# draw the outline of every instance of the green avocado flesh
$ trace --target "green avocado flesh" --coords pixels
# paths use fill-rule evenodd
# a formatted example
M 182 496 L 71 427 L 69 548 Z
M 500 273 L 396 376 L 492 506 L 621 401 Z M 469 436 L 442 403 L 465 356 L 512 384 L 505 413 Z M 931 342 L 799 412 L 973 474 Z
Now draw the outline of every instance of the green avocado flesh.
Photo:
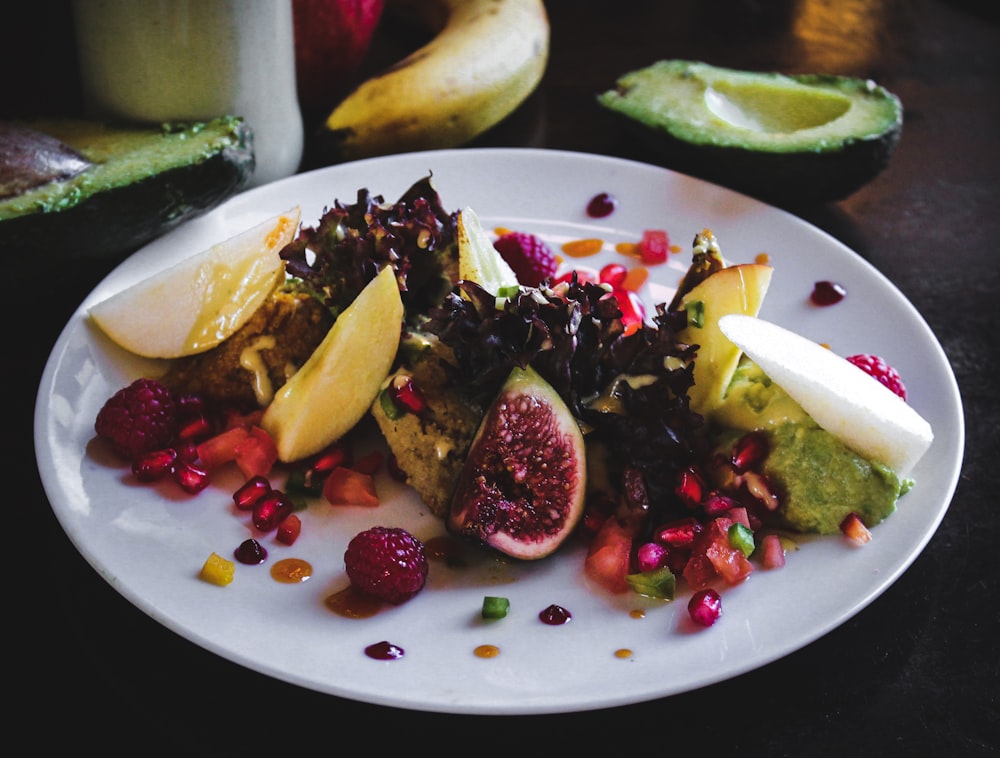
M 901 134 L 903 111 L 899 98 L 870 80 L 821 74 L 789 75 L 734 70 L 691 61 L 666 60 L 621 76 L 613 89 L 598 95 L 598 103 L 619 116 L 674 168 L 768 198 L 792 198 L 823 201 L 841 199 L 870 181 L 887 165 Z
M 64 258 L 121 257 L 173 227 L 220 204 L 246 186 L 254 167 L 251 131 L 240 118 L 226 116 L 206 122 L 173 124 L 156 127 L 120 126 L 85 120 L 39 121 L 24 126 L 63 143 L 90 163 L 83 171 L 33 186 L 0 200 L 0 250 L 6 256 L 55 255 Z
M 894 512 L 898 498 L 908 490 L 912 482 L 900 479 L 889 467 L 860 457 L 815 423 L 798 404 L 764 374 L 759 367 L 744 357 L 727 392 L 722 408 L 712 421 L 720 426 L 714 442 L 720 451 L 728 451 L 739 437 L 750 431 L 763 431 L 768 437 L 769 451 L 762 470 L 776 489 L 781 504 L 776 515 L 780 524 L 793 531 L 805 533 L 836 534 L 843 519 L 851 512 L 856 512 L 867 526 L 874 526 Z

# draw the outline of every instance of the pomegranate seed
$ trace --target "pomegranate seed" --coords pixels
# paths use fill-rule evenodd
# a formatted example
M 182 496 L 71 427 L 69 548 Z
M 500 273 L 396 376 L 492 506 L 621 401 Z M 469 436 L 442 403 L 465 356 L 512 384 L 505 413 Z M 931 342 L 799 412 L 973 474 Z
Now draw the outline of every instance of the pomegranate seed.
M 713 517 L 722 515 L 732 510 L 736 507 L 736 502 L 731 498 L 716 492 L 712 492 L 706 498 L 702 505 L 707 515 Z
M 694 543 L 695 539 L 703 530 L 703 526 L 695 518 L 691 517 L 672 522 L 660 527 L 656 534 L 656 541 L 672 548 L 684 548 L 689 547 Z
M 688 607 L 690 616 L 695 623 L 705 627 L 710 627 L 717 621 L 721 614 L 721 598 L 718 592 L 711 588 L 705 588 L 694 593 L 689 602 Z
M 191 463 L 198 461 L 199 456 L 197 446 L 191 441 L 186 441 L 174 447 L 178 460 L 179 460 Z
M 349 461 L 348 451 L 343 447 L 339 445 L 334 446 L 321 453 L 311 465 L 311 470 L 317 474 L 327 474 L 335 468 L 342 465 L 347 465 Z
M 255 527 L 261 531 L 266 532 L 274 530 L 294 509 L 294 504 L 284 493 L 278 490 L 273 490 L 260 498 L 254 505 L 252 511 L 252 520 Z
M 409 376 L 399 375 L 392 380 L 391 397 L 394 402 L 403 409 L 418 416 L 426 409 L 426 400 L 423 394 Z
M 200 415 L 184 422 L 179 428 L 177 437 L 181 440 L 186 441 L 190 441 L 202 439 L 210 436 L 212 429 L 208 420 L 204 415 Z
M 675 488 L 675 494 L 689 507 L 693 508 L 701 503 L 704 493 L 704 482 L 699 471 L 693 467 L 689 467 L 680 473 L 678 482 Z
M 172 478 L 179 484 L 182 489 L 190 494 L 196 494 L 207 487 L 209 480 L 208 472 L 195 464 L 186 460 L 178 459 L 175 463 L 171 470 Z
M 816 305 L 821 306 L 827 306 L 835 304 L 843 300 L 846 295 L 846 290 L 842 285 L 828 280 L 815 282 L 813 290 L 810 296 L 810 300 Z
M 612 195 L 606 192 L 601 192 L 591 198 L 586 207 L 586 212 L 589 217 L 594 218 L 601 218 L 609 216 L 616 208 L 617 202 L 616 198 Z
M 158 481 L 168 474 L 178 457 L 177 451 L 173 447 L 151 452 L 141 456 L 132 462 L 132 474 L 140 481 L 146 483 Z
M 613 288 L 620 288 L 628 273 L 627 267 L 619 263 L 610 263 L 601 268 L 599 272 L 599 282 L 608 284 Z
M 250 538 L 244 541 L 234 550 L 234 557 L 241 563 L 248 565 L 256 565 L 264 562 L 267 557 L 267 550 L 255 539 Z
M 267 478 L 261 475 L 257 475 L 249 479 L 234 492 L 233 497 L 234 502 L 237 508 L 241 510 L 247 511 L 251 510 L 256 502 L 265 495 L 271 492 L 271 486 Z
M 639 572 L 647 572 L 655 570 L 666 565 L 668 553 L 667 548 L 660 544 L 655 542 L 649 542 L 640 546 L 637 552 L 637 561 Z
M 767 456 L 769 449 L 767 438 L 762 432 L 752 432 L 743 436 L 735 443 L 731 458 L 732 465 L 740 472 L 747 470 L 763 460 Z

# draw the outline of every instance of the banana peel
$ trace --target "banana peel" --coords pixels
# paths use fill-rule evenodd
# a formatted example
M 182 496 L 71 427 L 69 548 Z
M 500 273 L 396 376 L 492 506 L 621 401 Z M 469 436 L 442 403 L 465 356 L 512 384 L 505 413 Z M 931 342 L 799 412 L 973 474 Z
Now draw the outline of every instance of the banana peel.
M 548 63 L 550 32 L 548 17 L 542 0 L 388 0 L 387 12 L 404 12 L 418 19 L 434 35 L 426 44 L 382 72 L 362 82 L 335 107 L 318 130 L 319 147 L 329 161 L 340 162 L 394 153 L 460 147 L 494 127 L 519 107 L 537 89 Z

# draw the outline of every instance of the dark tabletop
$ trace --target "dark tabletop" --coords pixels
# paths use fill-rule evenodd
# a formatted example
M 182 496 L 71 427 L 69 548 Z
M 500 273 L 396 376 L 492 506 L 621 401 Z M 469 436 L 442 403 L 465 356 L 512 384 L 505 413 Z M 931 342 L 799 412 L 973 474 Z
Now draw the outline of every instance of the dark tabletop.
M 908 570 L 882 595 L 845 624 L 779 661 L 725 682 L 663 700 L 595 712 L 527 717 L 481 717 L 412 712 L 353 702 L 291 686 L 231 663 L 172 633 L 127 602 L 79 555 L 55 519 L 39 482 L 30 439 L 34 398 L 45 359 L 67 318 L 111 265 L 77 269 L 34 265 L 9 283 L 4 328 L 15 342 L 5 361 L 5 403 L 15 419 L 6 447 L 4 556 L 15 602 L 7 603 L 4 688 L 15 705 L 5 720 L 7 736 L 28 736 L 31 746 L 67 745 L 86 754 L 181 751 L 179 755 L 226 755 L 272 749 L 301 755 L 344 750 L 351 744 L 476 754 L 489 746 L 534 754 L 610 750 L 617 755 L 662 754 L 765 756 L 1000 755 L 1000 504 L 992 471 L 998 460 L 1000 341 L 995 323 L 1000 292 L 1000 33 L 996 11 L 974 11 L 976 3 L 923 0 L 714 0 L 551 1 L 551 60 L 540 89 L 511 119 L 476 144 L 561 148 L 656 162 L 615 129 L 593 98 L 626 71 L 663 58 L 694 58 L 740 68 L 847 74 L 872 78 L 900 96 L 906 110 L 902 141 L 887 171 L 843 202 L 787 209 L 841 239 L 896 283 L 929 323 L 952 363 L 963 397 L 967 435 L 965 460 L 954 499 L 934 537 Z M 4 108 L 27 107 L 62 112 L 79 104 L 62 3 L 43 4 L 45 20 L 4 32 L 33 38 L 28 55 L 5 46 Z M 403 42 L 386 30 L 372 54 L 389 58 Z

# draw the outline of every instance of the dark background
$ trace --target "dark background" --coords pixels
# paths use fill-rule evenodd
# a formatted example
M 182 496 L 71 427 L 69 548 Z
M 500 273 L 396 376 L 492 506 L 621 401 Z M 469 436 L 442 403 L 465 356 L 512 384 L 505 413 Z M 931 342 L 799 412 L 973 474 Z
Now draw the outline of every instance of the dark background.
M 26 737 L 32 749 L 68 745 L 89 755 L 140 752 L 218 755 L 274 750 L 303 754 L 343 750 L 358 744 L 374 751 L 425 749 L 473 754 L 489 749 L 529 753 L 592 752 L 760 756 L 984 756 L 1000 754 L 1000 595 L 997 564 L 1000 524 L 996 479 L 1000 346 L 995 321 L 1000 290 L 1000 149 L 1000 34 L 995 3 L 876 0 L 611 2 L 552 0 L 552 56 L 542 86 L 513 117 L 475 144 L 549 147 L 656 161 L 623 136 L 593 101 L 620 74 L 662 58 L 693 58 L 740 68 L 869 76 L 900 96 L 907 111 L 902 140 L 889 168 L 865 188 L 840 203 L 785 207 L 844 241 L 895 282 L 928 321 L 952 362 L 966 405 L 967 453 L 956 495 L 938 531 L 907 573 L 865 610 L 826 636 L 773 664 L 723 683 L 655 702 L 588 713 L 529 717 L 480 717 L 417 713 L 357 703 L 297 688 L 231 664 L 173 634 L 126 602 L 78 554 L 52 515 L 38 479 L 30 440 L 34 396 L 45 359 L 64 322 L 113 264 L 71 268 L 43 261 L 16 261 L 4 307 L 4 329 L 15 338 L 5 360 L 4 394 L 14 420 L 7 446 L 5 554 L 13 600 L 6 608 L 7 736 Z M 0 116 L 73 115 L 81 107 L 67 2 L 23 5 L 20 19 L 0 23 Z M 373 69 L 418 43 L 417 35 L 386 24 L 367 63 Z

